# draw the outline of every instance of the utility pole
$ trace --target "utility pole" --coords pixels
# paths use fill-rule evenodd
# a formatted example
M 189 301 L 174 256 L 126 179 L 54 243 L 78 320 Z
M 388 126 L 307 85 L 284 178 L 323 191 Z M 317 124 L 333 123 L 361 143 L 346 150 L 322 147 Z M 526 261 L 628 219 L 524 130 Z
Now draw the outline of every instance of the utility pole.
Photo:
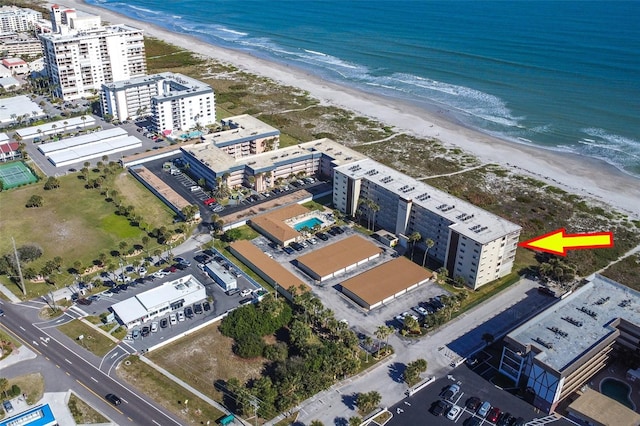
M 23 293 L 26 297 L 26 290 L 24 281 L 21 269 L 19 256 L 17 251 L 14 238 L 12 236 L 12 241 L 16 263 L 18 271 L 20 282 L 21 288 Z

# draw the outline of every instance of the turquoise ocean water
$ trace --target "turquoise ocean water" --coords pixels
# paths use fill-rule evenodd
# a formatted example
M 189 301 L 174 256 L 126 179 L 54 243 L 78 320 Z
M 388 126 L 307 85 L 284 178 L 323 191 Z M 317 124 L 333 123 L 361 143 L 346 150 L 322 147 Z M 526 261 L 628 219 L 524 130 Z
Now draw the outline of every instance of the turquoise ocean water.
M 88 0 L 88 2 L 177 32 L 190 34 L 215 45 L 246 51 L 260 57 L 299 67 L 327 79 L 364 90 L 413 102 L 431 110 L 447 111 L 463 123 L 519 143 L 525 143 L 602 159 L 630 174 L 640 177 L 640 1 L 560 1 L 526 0 L 515 1 L 415 0 L 174 0 Z

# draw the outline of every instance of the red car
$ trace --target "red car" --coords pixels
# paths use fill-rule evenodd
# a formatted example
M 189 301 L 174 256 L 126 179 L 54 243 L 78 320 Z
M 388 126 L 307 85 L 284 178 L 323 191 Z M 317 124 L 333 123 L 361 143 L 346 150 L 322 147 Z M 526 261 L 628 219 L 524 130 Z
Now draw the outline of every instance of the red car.
M 207 206 L 208 206 L 212 204 L 216 203 L 216 199 L 214 198 L 209 198 L 203 201 L 203 203 Z
M 498 421 L 497 420 L 501 413 L 501 410 L 497 407 L 492 407 L 487 416 L 487 420 L 494 423 Z

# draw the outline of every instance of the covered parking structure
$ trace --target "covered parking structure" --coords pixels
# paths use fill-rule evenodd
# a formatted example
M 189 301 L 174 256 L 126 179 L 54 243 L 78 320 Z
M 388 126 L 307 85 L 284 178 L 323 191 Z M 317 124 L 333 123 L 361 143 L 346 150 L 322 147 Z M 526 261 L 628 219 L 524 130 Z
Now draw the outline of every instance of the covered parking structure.
M 400 257 L 378 266 L 347 280 L 342 283 L 342 292 L 359 305 L 366 309 L 370 310 L 381 306 L 429 281 L 433 277 L 432 273 L 404 257 Z
M 353 235 L 337 242 L 297 258 L 296 261 L 298 267 L 312 278 L 318 281 L 323 281 L 343 274 L 380 256 L 383 250 L 381 247 L 357 235 Z
M 293 228 L 284 222 L 287 220 L 310 213 L 310 209 L 298 204 L 292 204 L 255 217 L 251 219 L 250 224 L 254 229 L 280 246 L 285 246 L 301 237 L 301 234 Z
M 272 286 L 281 294 L 290 299 L 291 295 L 287 290 L 292 287 L 304 291 L 308 290 L 308 286 L 303 280 L 292 273 L 262 251 L 248 240 L 239 240 L 228 246 L 231 253 Z

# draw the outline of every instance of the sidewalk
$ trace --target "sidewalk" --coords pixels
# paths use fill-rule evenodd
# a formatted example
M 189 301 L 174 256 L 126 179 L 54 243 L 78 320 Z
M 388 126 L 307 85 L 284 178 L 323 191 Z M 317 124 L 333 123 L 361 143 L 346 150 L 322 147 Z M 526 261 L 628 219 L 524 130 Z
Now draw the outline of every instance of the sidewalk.
M 15 364 L 32 359 L 36 358 L 36 353 L 30 350 L 26 345 L 22 345 L 11 353 L 9 356 L 1 360 L 0 361 L 0 372 L 7 368 Z
M 6 296 L 12 303 L 20 303 L 21 299 L 19 298 L 5 286 L 2 284 L 0 284 L 0 292 Z

